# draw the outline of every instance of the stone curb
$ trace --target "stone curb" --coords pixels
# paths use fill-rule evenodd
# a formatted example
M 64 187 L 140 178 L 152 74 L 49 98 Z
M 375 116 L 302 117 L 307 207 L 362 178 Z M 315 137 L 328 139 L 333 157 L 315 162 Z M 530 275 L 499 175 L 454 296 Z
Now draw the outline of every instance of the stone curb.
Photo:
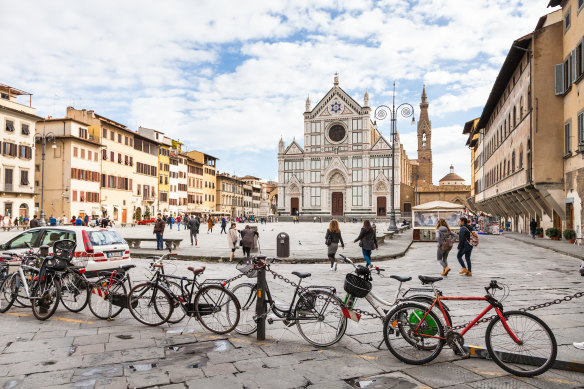
M 187 261 L 194 260 L 206 262 L 221 262 L 223 263 L 228 262 L 228 257 L 212 256 L 200 256 L 180 255 L 173 256 L 173 259 Z M 281 258 L 281 263 L 292 264 L 300 264 L 329 263 L 329 259 L 325 257 L 323 258 L 304 259 L 298 258 Z M 373 261 L 384 261 L 396 259 L 405 256 L 405 255 L 414 241 L 412 239 L 404 250 L 388 255 L 371 256 Z M 131 253 L 131 256 L 135 258 L 150 258 L 154 256 L 160 256 L 160 252 L 153 249 L 151 253 L 141 252 L 137 252 Z M 354 258 L 354 262 L 364 262 L 363 258 Z
M 521 239 L 516 238 L 511 235 L 502 234 L 503 237 L 538 247 L 547 249 L 561 254 L 584 260 L 584 247 L 582 250 L 582 254 L 573 253 L 568 251 L 566 251 L 538 243 L 537 240 L 532 241 L 528 241 Z

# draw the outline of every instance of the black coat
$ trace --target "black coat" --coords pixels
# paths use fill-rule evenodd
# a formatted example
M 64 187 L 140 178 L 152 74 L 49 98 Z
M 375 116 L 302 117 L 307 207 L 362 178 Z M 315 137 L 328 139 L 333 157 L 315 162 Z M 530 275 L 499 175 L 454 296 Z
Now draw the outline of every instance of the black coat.
M 356 238 L 354 242 L 361 241 L 361 247 L 366 250 L 373 250 L 374 248 L 378 248 L 377 240 L 376 239 L 375 232 L 373 228 L 367 232 L 364 228 L 362 228 L 358 237 Z
M 471 227 L 467 224 L 464 224 L 460 229 L 458 243 L 458 247 L 457 245 L 458 250 L 464 250 L 462 251 L 472 250 L 472 246 L 470 244 L 470 239 L 471 235 L 470 230 Z

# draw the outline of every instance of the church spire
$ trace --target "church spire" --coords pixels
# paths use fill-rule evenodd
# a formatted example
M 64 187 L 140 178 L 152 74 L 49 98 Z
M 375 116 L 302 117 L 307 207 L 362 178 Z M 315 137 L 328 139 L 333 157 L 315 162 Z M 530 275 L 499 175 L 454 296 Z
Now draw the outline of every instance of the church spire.
M 369 107 L 369 96 L 367 88 L 364 94 L 364 107 Z
M 427 104 L 427 97 L 425 88 L 425 84 L 423 85 L 422 100 L 422 104 Z
M 337 71 L 334 76 L 334 86 L 338 86 L 339 84 L 339 76 Z
M 306 100 L 305 107 L 305 112 L 310 112 L 311 103 L 309 95 L 308 95 Z
M 282 135 L 281 138 L 279 142 L 278 149 L 279 153 L 283 153 L 284 151 L 284 143 Z
M 418 124 L 418 128 L 422 128 L 422 126 L 427 125 L 428 129 L 430 127 L 430 123 L 428 113 L 428 108 L 429 104 L 428 104 L 426 91 L 424 83 L 421 99 L 420 108 L 420 115 Z

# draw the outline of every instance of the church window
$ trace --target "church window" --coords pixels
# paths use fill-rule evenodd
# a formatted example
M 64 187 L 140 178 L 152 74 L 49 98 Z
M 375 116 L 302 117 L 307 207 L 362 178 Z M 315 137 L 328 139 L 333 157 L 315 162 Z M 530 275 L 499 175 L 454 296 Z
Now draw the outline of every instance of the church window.
M 352 181 L 355 182 L 361 182 L 362 180 L 362 170 L 353 170 L 352 173 Z
M 361 186 L 356 186 L 352 187 L 352 205 L 355 206 L 362 206 L 363 204 L 363 187 Z
M 321 163 L 320 159 L 311 159 L 311 170 L 318 170 L 320 169 Z
M 423 133 L 422 138 L 422 147 L 423 149 L 426 148 L 426 135 L 427 134 Z
M 361 132 L 353 132 L 352 135 L 352 142 L 353 144 L 362 143 L 363 141 L 363 133 Z
M 348 158 L 346 157 L 342 157 L 344 158 L 341 158 L 342 163 L 348 168 Z
M 311 188 L 310 189 L 310 196 L 311 206 L 314 207 L 320 207 L 321 205 L 321 188 L 319 187 L 313 187 Z
M 513 127 L 514 129 L 517 125 L 517 109 L 514 105 L 513 110 Z
M 320 132 L 321 128 L 321 123 L 319 122 L 312 122 L 311 125 L 311 132 Z
M 331 158 L 325 158 L 323 162 L 323 167 L 325 170 L 328 166 L 331 160 Z
M 362 130 L 363 128 L 363 123 L 362 119 L 353 119 L 352 122 L 352 129 L 355 130 Z
M 519 111 L 520 119 L 523 118 L 524 114 L 524 100 L 523 95 L 520 99 L 520 107 Z
M 523 146 L 522 144 L 520 145 L 519 158 L 518 164 L 519 169 L 522 169 L 523 167 Z
M 512 166 L 511 171 L 514 172 L 515 170 L 516 164 L 515 160 L 516 162 L 516 154 L 515 149 L 512 153 Z
M 311 178 L 311 182 L 314 183 L 320 183 L 321 181 L 321 175 L 320 171 L 312 171 L 310 172 Z
M 363 162 L 361 157 L 353 157 L 352 160 L 352 168 L 362 168 L 363 166 Z
M 320 135 L 311 135 L 311 145 L 313 146 L 317 146 L 321 144 L 321 139 Z

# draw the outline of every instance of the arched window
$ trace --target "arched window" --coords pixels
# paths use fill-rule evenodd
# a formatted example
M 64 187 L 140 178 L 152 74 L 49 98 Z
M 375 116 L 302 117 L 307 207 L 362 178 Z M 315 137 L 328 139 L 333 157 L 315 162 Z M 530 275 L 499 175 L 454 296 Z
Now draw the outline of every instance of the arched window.
M 504 121 L 504 126 L 503 139 L 505 139 L 507 135 L 507 120 Z
M 532 101 L 531 94 L 531 88 L 529 85 L 528 91 L 527 102 L 528 106 L 528 110 L 531 110 L 532 106 L 532 104 L 531 99 Z
M 510 175 L 511 171 L 511 165 L 510 161 L 507 161 L 507 176 Z
M 422 148 L 425 149 L 426 147 L 426 133 L 423 133 L 422 138 Z
M 519 159 L 518 166 L 519 164 L 519 169 L 522 169 L 523 167 L 523 146 L 521 143 L 519 150 Z
M 504 178 L 507 168 L 507 163 L 505 159 L 503 162 L 503 176 Z
M 515 105 L 513 108 L 513 130 L 517 125 L 517 110 Z
M 520 110 L 519 115 L 520 113 L 520 119 L 522 119 L 523 118 L 525 113 L 524 112 L 524 100 L 523 95 L 520 99 Z
M 512 155 L 512 161 L 511 159 L 512 166 L 511 171 L 513 172 L 515 171 L 516 163 L 515 164 L 516 158 L 516 154 L 515 150 L 513 150 Z

